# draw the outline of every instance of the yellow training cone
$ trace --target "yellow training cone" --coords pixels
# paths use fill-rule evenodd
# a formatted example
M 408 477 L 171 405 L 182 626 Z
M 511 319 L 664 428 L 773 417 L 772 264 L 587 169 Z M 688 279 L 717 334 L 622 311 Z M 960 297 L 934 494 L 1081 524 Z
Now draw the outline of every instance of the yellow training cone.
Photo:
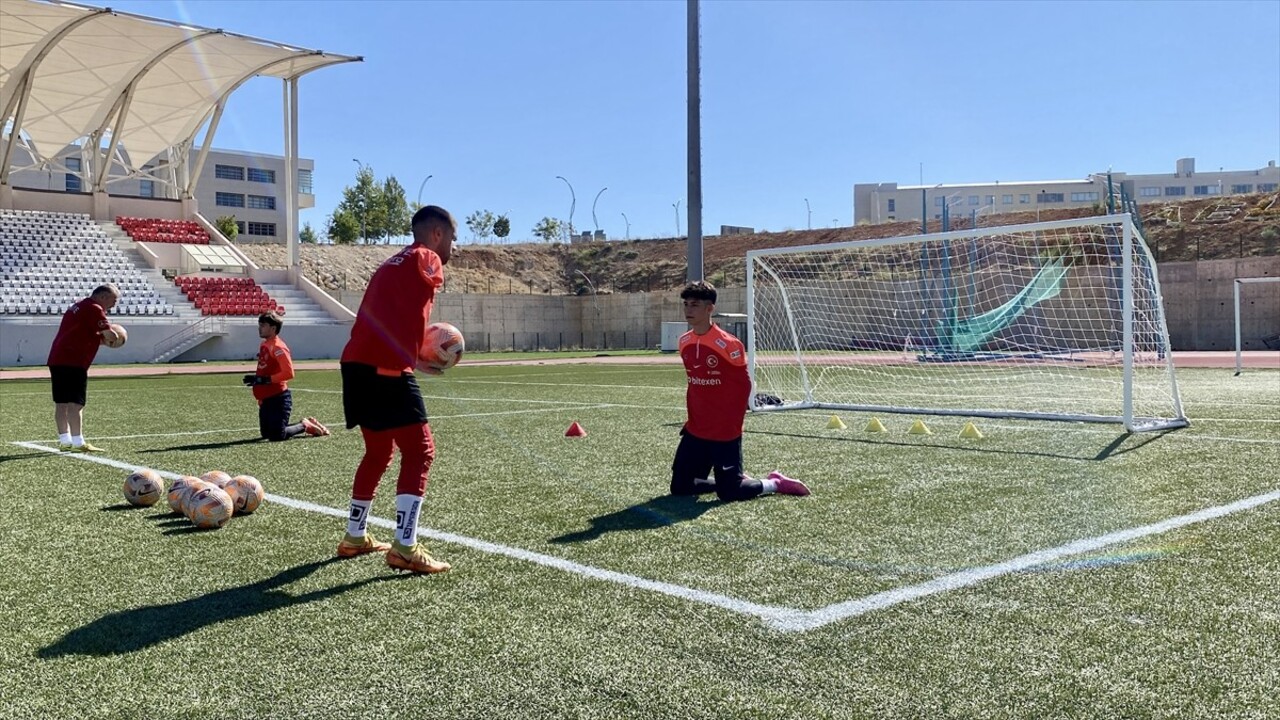
M 932 431 L 926 426 L 922 420 L 916 420 L 909 429 L 908 434 L 917 435 L 931 435 Z
M 827 429 L 836 429 L 841 430 L 846 429 L 846 425 L 838 416 L 832 415 L 826 426 Z
M 882 433 L 887 431 L 885 427 L 878 418 L 872 417 L 865 427 L 865 432 L 877 432 Z
M 966 423 L 959 434 L 959 438 L 972 439 L 983 439 L 984 437 L 983 433 L 971 421 Z

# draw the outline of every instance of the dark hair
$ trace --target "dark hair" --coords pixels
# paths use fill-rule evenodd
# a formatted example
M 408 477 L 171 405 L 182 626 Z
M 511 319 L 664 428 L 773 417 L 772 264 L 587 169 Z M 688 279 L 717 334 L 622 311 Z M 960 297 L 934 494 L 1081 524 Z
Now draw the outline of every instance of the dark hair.
M 704 300 L 714 304 L 717 299 L 717 292 L 714 286 L 710 283 L 706 281 L 696 281 L 686 284 L 679 297 L 683 300 L 690 299 Z
M 259 324 L 267 324 L 272 326 L 278 334 L 283 327 L 283 318 L 274 311 L 268 311 L 268 312 L 261 314 L 258 319 Z
M 433 224 L 441 224 L 450 228 L 454 228 L 454 220 L 451 214 L 446 210 L 438 206 L 432 205 L 427 205 L 420 208 L 414 215 L 411 222 L 411 229 L 416 232 L 420 225 L 428 227 Z

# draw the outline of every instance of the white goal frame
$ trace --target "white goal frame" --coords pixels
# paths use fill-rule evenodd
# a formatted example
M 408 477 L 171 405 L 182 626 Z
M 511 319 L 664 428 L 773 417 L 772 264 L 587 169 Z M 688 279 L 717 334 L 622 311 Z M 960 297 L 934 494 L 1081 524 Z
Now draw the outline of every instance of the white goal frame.
M 1234 302 L 1235 359 L 1235 375 L 1239 376 L 1243 371 L 1242 354 L 1241 291 L 1242 285 L 1273 282 L 1280 282 L 1280 277 L 1248 277 L 1244 278 L 1235 278 L 1233 290 Z
M 1168 341 L 1167 323 L 1154 258 L 1128 213 L 1121 214 L 901 237 L 757 250 L 746 252 L 748 333 L 747 342 L 748 364 L 755 392 L 750 403 L 752 411 L 774 411 L 817 408 L 896 413 L 1119 423 L 1131 432 L 1171 429 L 1190 425 L 1182 407 Z M 900 245 L 974 239 L 986 236 L 1023 234 L 1038 238 L 1040 233 L 1098 226 L 1095 233 L 1108 224 L 1120 231 L 1121 283 L 1119 318 L 1122 328 L 1120 373 L 1122 410 L 1121 414 L 1103 414 L 1011 409 L 935 407 L 828 402 L 814 396 L 814 387 L 823 369 L 815 359 L 807 365 L 791 293 L 781 277 L 763 259 L 773 256 L 852 249 L 865 250 Z M 795 357 L 788 359 L 787 366 L 796 368 L 804 398 L 787 398 L 780 406 L 756 393 L 768 394 L 770 388 L 759 384 L 758 316 L 756 302 L 759 282 L 768 282 L 770 292 L 781 298 L 782 310 L 773 309 L 772 316 L 785 318 L 781 321 L 784 335 L 789 330 Z M 1154 302 L 1155 320 L 1164 345 L 1156 364 L 1144 363 L 1144 370 L 1152 368 L 1167 374 L 1170 409 L 1165 417 L 1135 417 L 1134 402 L 1135 340 L 1135 282 L 1143 282 L 1147 300 Z M 1142 278 L 1135 278 L 1134 253 L 1141 253 L 1145 272 Z M 762 274 L 757 278 L 758 264 Z M 790 356 L 785 347 L 782 354 Z

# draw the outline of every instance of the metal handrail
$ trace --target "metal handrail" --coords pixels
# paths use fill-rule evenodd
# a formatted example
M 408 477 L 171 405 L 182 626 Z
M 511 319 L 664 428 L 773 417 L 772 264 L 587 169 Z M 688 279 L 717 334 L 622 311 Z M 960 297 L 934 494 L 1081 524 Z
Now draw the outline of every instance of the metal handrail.
M 152 357 L 157 358 L 191 339 L 201 335 L 220 333 L 225 332 L 225 316 L 209 315 L 181 329 L 156 343 L 153 349 Z

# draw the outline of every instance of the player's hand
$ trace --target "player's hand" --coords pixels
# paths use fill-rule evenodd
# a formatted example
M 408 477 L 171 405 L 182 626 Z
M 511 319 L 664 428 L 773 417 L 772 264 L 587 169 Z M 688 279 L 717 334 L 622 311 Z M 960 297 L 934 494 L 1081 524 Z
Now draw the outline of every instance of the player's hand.
M 258 380 L 258 376 L 254 374 L 248 374 L 243 376 L 242 381 L 246 386 L 251 386 L 259 384 Z
M 425 374 L 436 376 L 439 376 L 443 374 L 443 370 L 435 365 L 427 363 L 419 362 L 416 366 L 417 370 Z

